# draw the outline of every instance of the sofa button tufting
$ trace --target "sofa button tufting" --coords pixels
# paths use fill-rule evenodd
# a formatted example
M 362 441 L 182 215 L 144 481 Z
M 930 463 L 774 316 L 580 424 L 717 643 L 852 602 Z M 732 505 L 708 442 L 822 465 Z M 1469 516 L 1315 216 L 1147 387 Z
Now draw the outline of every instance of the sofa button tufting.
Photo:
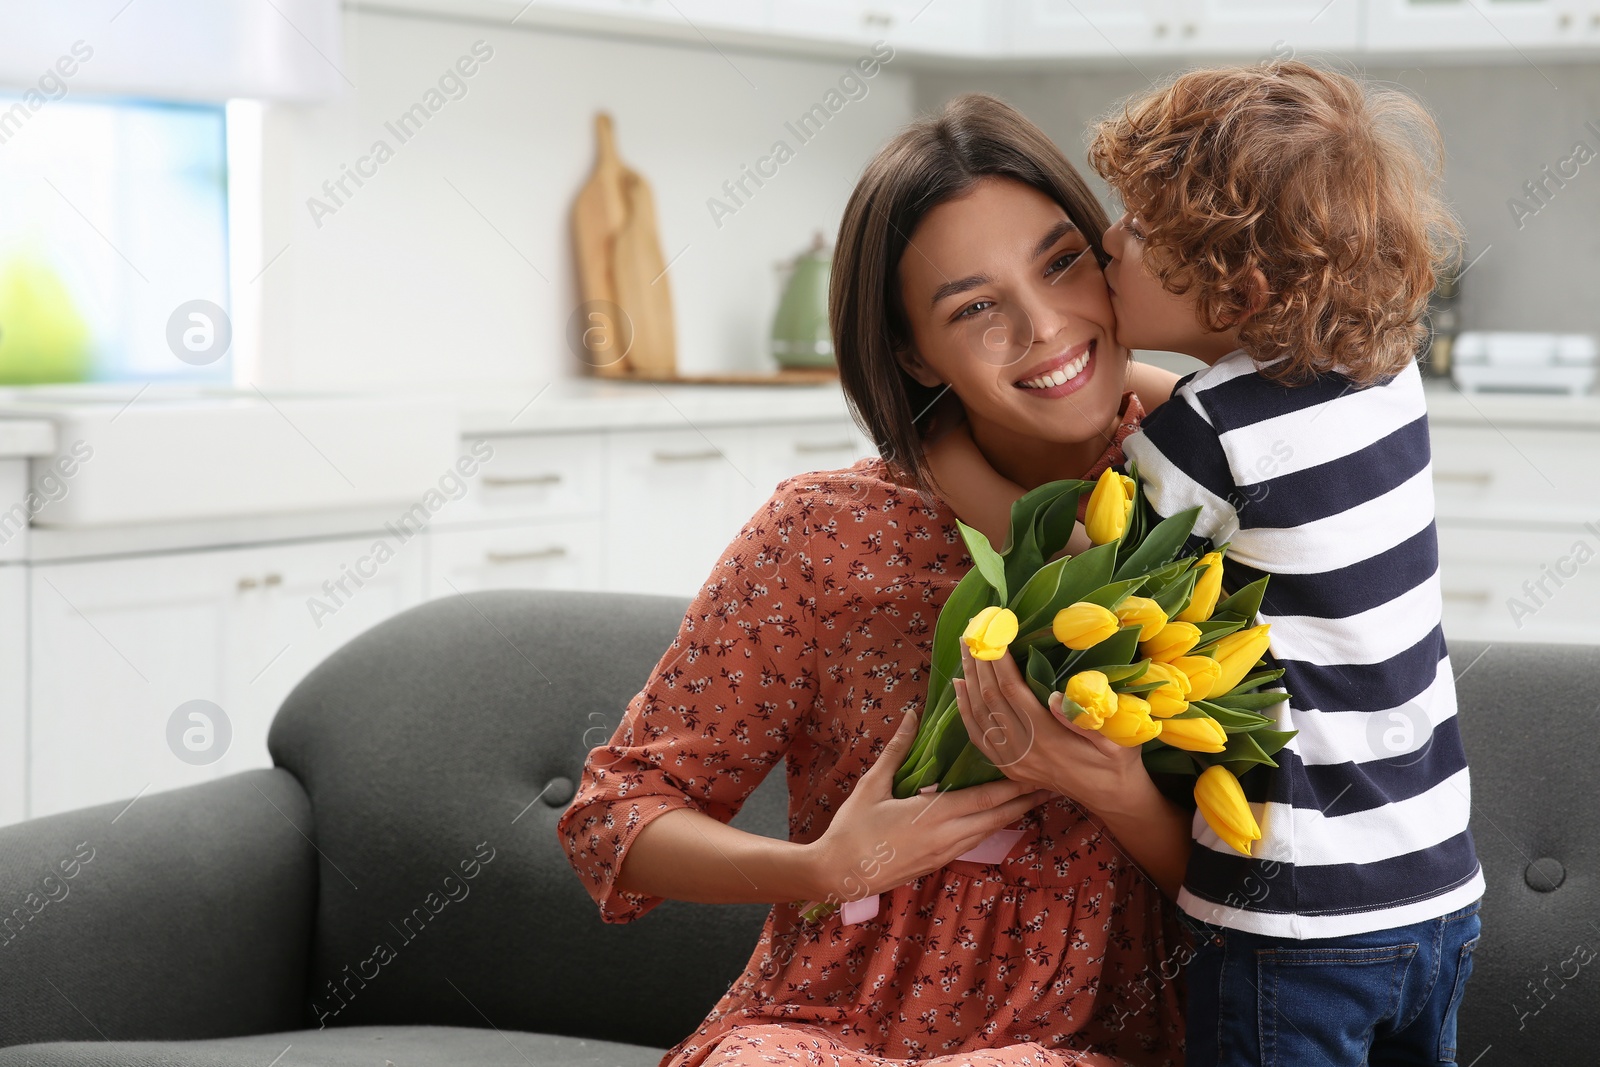
M 550 807 L 561 807 L 569 803 L 575 794 L 575 786 L 572 780 L 564 776 L 559 776 L 548 782 L 543 793 L 543 799 Z
M 1529 864 L 1525 872 L 1525 880 L 1528 886 L 1537 892 L 1552 892 L 1564 882 L 1566 872 L 1564 866 L 1554 858 L 1545 857 L 1536 860 Z

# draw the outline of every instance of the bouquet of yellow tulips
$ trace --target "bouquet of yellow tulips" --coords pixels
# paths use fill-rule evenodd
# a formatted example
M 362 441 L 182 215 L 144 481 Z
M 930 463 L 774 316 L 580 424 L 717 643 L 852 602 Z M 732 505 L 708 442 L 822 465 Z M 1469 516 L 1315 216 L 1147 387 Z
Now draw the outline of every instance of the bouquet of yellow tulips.
M 1014 503 L 1006 545 L 997 552 L 982 532 L 959 525 L 975 566 L 954 588 L 936 622 L 929 690 L 917 736 L 895 779 L 895 796 L 908 797 L 935 783 L 940 791 L 981 784 L 1004 776 L 968 738 L 951 682 L 960 672 L 960 642 L 981 660 L 1013 655 L 1041 703 L 1060 690 L 1062 716 L 1123 746 L 1142 746 L 1144 763 L 1153 774 L 1197 774 L 1194 796 L 1199 810 L 1218 836 L 1246 856 L 1261 835 L 1237 778 L 1257 765 L 1277 766 L 1272 757 L 1294 734 L 1276 729 L 1262 711 L 1288 698 L 1281 689 L 1263 690 L 1284 674 L 1264 667 L 1269 625 L 1254 625 L 1265 588 L 1265 577 L 1225 597 L 1222 588 L 1224 545 L 1202 555 L 1174 558 L 1190 537 L 1199 507 L 1157 522 L 1142 498 L 1136 468 L 1131 477 L 1109 469 L 1095 482 L 1068 479 L 1039 486 Z M 1089 491 L 1085 528 L 1094 547 L 1073 556 L 1061 554 L 1075 525 L 1078 499 Z

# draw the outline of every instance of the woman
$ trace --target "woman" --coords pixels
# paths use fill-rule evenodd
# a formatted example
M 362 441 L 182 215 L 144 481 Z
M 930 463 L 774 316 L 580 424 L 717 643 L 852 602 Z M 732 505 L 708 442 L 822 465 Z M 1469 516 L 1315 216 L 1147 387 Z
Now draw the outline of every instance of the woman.
M 662 1067 L 788 1063 L 847 1067 L 909 1060 L 954 1066 L 1181 1063 L 1180 933 L 1162 889 L 1175 894 L 1189 838 L 1187 816 L 1158 795 L 1134 751 L 1096 742 L 1057 723 L 1033 700 L 1027 745 L 985 749 L 1013 777 L 957 792 L 893 799 L 892 778 L 916 733 L 937 611 L 971 563 L 958 534 L 956 516 L 1002 542 L 1011 500 L 1052 478 L 1093 477 L 1121 458 L 1120 442 L 1171 389 L 1172 375 L 1133 365 L 1118 343 L 1099 260 L 1106 217 L 1072 167 L 1036 126 L 994 98 L 971 94 L 902 132 L 866 169 L 841 222 L 830 307 L 844 389 L 882 457 L 785 480 L 729 547 L 686 614 L 677 638 L 607 744 L 590 752 L 578 794 L 558 824 L 569 857 L 608 922 L 631 922 L 665 899 L 774 904 L 748 967 L 698 1030 L 664 1056 Z M 791 840 L 773 841 L 725 825 L 771 767 L 786 756 Z M 877 917 L 846 925 L 839 916 L 803 923 L 799 901 L 857 898 L 882 893 Z M 1010 823 L 1025 833 L 1001 864 L 955 858 Z

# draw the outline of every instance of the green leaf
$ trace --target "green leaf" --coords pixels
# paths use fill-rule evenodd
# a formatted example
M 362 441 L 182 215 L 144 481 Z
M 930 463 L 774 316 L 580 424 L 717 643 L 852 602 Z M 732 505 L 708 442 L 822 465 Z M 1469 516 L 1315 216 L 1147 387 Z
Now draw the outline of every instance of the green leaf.
M 958 518 L 957 526 L 977 569 L 997 593 L 998 603 L 1004 603 L 1008 600 L 1004 560 L 994 549 L 983 533 L 963 523 Z
M 1254 731 L 1271 725 L 1274 720 L 1243 710 L 1235 709 L 1216 704 L 1208 700 L 1190 702 L 1190 709 L 1197 709 L 1217 721 L 1229 733 Z
M 1248 770 L 1248 765 L 1257 764 L 1274 767 L 1279 766 L 1255 739 L 1255 734 L 1251 732 L 1243 732 L 1230 735 L 1223 753 L 1216 754 L 1216 761 L 1225 763 L 1232 769 L 1237 765 L 1244 765 Z M 1236 774 L 1243 772 L 1235 770 Z
M 961 789 L 1001 779 L 1004 775 L 977 747 L 968 743 L 955 758 L 939 784 L 939 792 Z
M 1189 603 L 1197 577 L 1195 572 L 1191 570 L 1169 583 L 1157 593 L 1145 593 L 1160 606 L 1169 619 L 1176 617 Z
M 1193 655 L 1208 654 L 1225 637 L 1245 627 L 1245 622 L 1237 619 L 1212 619 L 1194 625 L 1201 631 L 1202 637 L 1188 654 Z
M 1125 600 L 1136 591 L 1141 589 L 1143 583 L 1146 579 L 1140 577 L 1110 583 L 1088 593 L 1079 598 L 1083 602 L 1093 603 L 1113 611 L 1122 605 Z
M 1096 547 L 1082 553 L 1046 564 L 1018 597 L 1018 607 L 1013 609 L 1019 617 L 1019 633 L 1025 635 L 1049 627 L 1056 613 L 1110 581 L 1110 572 L 1114 554 L 1110 545 Z M 1037 590 L 1030 588 L 1036 582 L 1040 583 Z
M 1006 542 L 1002 551 L 1007 554 L 1022 541 L 1026 534 L 1038 528 L 1040 516 L 1064 498 L 1071 498 L 1074 506 L 1077 497 L 1089 483 L 1079 479 L 1066 479 L 1046 483 L 1027 492 L 1011 505 L 1010 524 Z M 1040 541 L 1041 548 L 1049 543 Z
M 1047 704 L 1054 689 L 1055 679 L 1055 669 L 1046 655 L 1036 647 L 1029 647 L 1025 677 L 1031 689 L 1040 702 Z
M 1142 758 L 1147 771 L 1152 774 L 1194 775 L 1198 774 L 1198 768 L 1193 757 L 1186 751 L 1159 744 L 1159 737 L 1143 749 Z
M 1076 491 L 1059 497 L 1038 515 L 1035 521 L 1035 533 L 1039 545 L 1046 558 L 1053 556 L 1063 548 L 1071 537 L 1076 520 L 1078 503 L 1083 493 L 1092 488 L 1092 483 L 1083 480 Z
M 1251 735 L 1263 751 L 1268 754 L 1275 754 L 1283 748 L 1286 743 L 1296 735 L 1298 731 L 1284 731 L 1264 729 L 1251 732 Z
M 1139 696 L 1168 684 L 1164 678 L 1159 680 L 1140 682 L 1132 682 L 1112 685 L 1115 692 Z
M 1283 691 L 1248 692 L 1237 689 L 1221 696 L 1208 698 L 1209 703 L 1236 710 L 1257 711 L 1272 707 L 1288 699 L 1289 695 Z
M 1145 573 L 1170 561 L 1189 536 L 1202 508 L 1196 506 L 1167 518 L 1155 526 L 1132 553 L 1117 567 L 1114 577 L 1119 579 Z
M 1214 618 L 1224 618 L 1237 619 L 1246 624 L 1252 623 L 1260 609 L 1268 580 L 1265 576 L 1244 587 L 1218 604 L 1212 614 Z
M 1141 677 L 1148 670 L 1151 660 L 1147 658 L 1127 665 L 1106 665 L 1095 669 L 1100 670 L 1113 685 L 1123 682 L 1131 682 Z
M 1281 678 L 1286 673 L 1282 667 L 1274 670 L 1247 675 L 1232 692 L 1236 693 L 1248 691 Z
M 1141 630 L 1140 626 L 1126 626 L 1107 639 L 1069 658 L 1057 678 L 1069 677 L 1082 670 L 1099 669 L 1104 666 L 1117 666 L 1132 663 L 1137 653 L 1138 636 Z
M 960 638 L 971 618 L 987 607 L 995 604 L 994 590 L 982 573 L 975 566 L 957 584 L 948 597 L 936 621 L 933 650 L 931 656 L 929 686 L 924 708 L 938 708 L 949 687 L 949 681 L 958 675 L 960 664 Z

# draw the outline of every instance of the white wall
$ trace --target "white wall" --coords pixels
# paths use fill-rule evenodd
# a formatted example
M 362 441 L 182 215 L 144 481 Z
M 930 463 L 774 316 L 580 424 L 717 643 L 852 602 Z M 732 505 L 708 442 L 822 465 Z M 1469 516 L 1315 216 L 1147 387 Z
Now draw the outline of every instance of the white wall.
M 665 257 L 687 250 L 671 269 L 681 369 L 692 371 L 768 367 L 764 341 L 777 294 L 774 261 L 802 250 L 818 227 L 832 240 L 848 193 L 867 158 L 913 113 L 911 77 L 893 61 L 804 146 L 783 125 L 820 101 L 849 67 L 846 60 L 804 60 L 365 11 L 347 11 L 343 73 L 355 87 L 335 102 L 314 106 L 273 106 L 265 117 L 262 263 L 283 252 L 248 289 L 263 309 L 259 382 L 292 387 L 472 385 L 573 376 L 581 371 L 564 340 L 565 322 L 577 303 L 569 229 L 569 205 L 593 164 L 593 112 L 604 107 L 614 115 L 622 157 L 653 184 Z M 459 99 L 449 100 L 403 145 L 385 126 L 422 97 L 480 39 L 494 49 Z M 796 156 L 718 228 L 705 202 L 782 137 Z M 357 162 L 382 137 L 395 153 L 318 227 L 306 203 L 326 181 Z
M 1595 291 L 1600 272 L 1600 158 L 1581 166 L 1564 189 L 1553 189 L 1546 205 L 1519 228 L 1507 203 L 1513 196 L 1527 200 L 1522 183 L 1542 178 L 1541 167 L 1567 159 L 1578 140 L 1600 152 L 1600 134 L 1585 127 L 1590 120 L 1600 129 L 1600 64 L 1560 64 L 1541 60 L 1539 64 L 1443 65 L 1426 68 L 1368 68 L 1367 77 L 1409 88 L 1435 111 L 1447 148 L 1446 191 L 1464 223 L 1469 243 L 1468 259 L 1484 254 L 1463 278 L 1463 328 L 1600 333 L 1600 303 Z M 1120 100 L 1147 87 L 1146 77 L 1130 68 L 1040 74 L 962 73 L 918 76 L 917 105 L 932 109 L 962 91 L 990 91 L 1007 98 L 1053 137 L 1111 207 L 1105 188 L 1086 166 L 1085 129 Z M 1140 63 L 1143 74 L 1157 79 L 1166 72 L 1158 64 Z

